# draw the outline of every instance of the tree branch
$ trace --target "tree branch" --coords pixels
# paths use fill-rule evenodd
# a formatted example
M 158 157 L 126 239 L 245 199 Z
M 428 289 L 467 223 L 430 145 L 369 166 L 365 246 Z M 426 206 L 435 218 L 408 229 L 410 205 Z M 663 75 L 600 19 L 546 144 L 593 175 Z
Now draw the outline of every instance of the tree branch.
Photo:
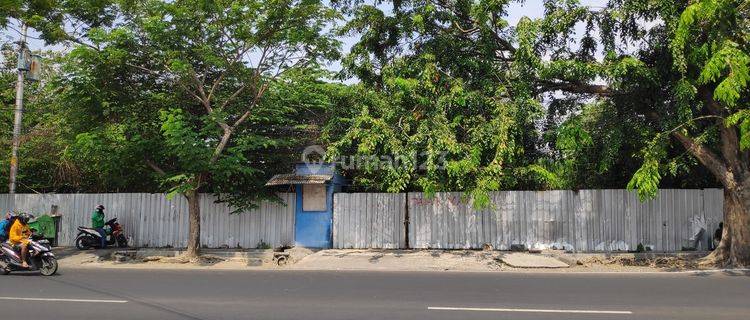
M 453 5 L 449 4 L 444 0 L 431 0 L 433 4 L 451 12 L 457 19 L 461 19 L 464 23 L 474 26 L 468 29 L 465 29 L 460 26 L 458 22 L 454 21 L 453 25 L 463 33 L 468 34 L 474 33 L 480 29 L 479 23 L 474 19 L 457 10 Z M 512 56 L 516 52 L 516 48 L 511 43 L 511 42 L 501 36 L 497 30 L 493 12 L 493 25 L 489 31 L 492 35 L 497 43 L 504 51 L 509 51 Z M 441 28 L 445 31 L 449 29 Z
M 713 89 L 704 86 L 699 89 L 699 93 L 703 98 L 706 106 L 710 113 L 723 118 L 716 121 L 720 128 L 721 148 L 721 152 L 730 170 L 737 174 L 747 170 L 747 164 L 740 159 L 741 156 L 740 151 L 739 140 L 736 128 L 733 126 L 726 126 L 723 119 L 726 115 L 725 108 L 720 105 L 720 103 L 713 98 Z
M 233 130 L 240 125 L 248 118 L 251 113 L 252 109 L 258 102 L 268 87 L 268 83 L 264 83 L 261 87 L 259 91 L 256 95 L 248 109 L 236 122 L 232 125 L 231 130 Z
M 166 172 L 157 165 L 156 163 L 149 159 L 146 159 L 145 161 L 147 165 L 148 166 L 153 170 L 160 175 L 166 175 Z
M 249 84 L 245 83 L 239 88 L 229 97 L 223 102 L 219 109 L 223 109 L 227 106 L 239 95 L 247 88 Z
M 228 144 L 229 141 L 233 132 L 233 128 L 227 128 L 229 129 L 225 129 L 221 139 L 219 143 L 216 147 L 209 162 L 211 164 L 215 163 L 218 159 L 221 154 Z
M 179 85 L 188 93 L 192 96 L 205 107 L 205 104 L 203 99 L 192 91 L 183 83 L 178 80 L 177 83 Z M 129 63 L 125 63 L 125 65 L 135 68 L 136 68 L 149 73 L 157 76 L 161 76 L 162 75 L 158 72 L 154 70 L 141 66 L 136 65 Z
M 734 189 L 736 186 L 735 178 L 732 172 L 728 170 L 726 166 L 718 156 L 710 150 L 690 137 L 679 131 L 673 131 L 672 134 L 685 148 L 689 152 L 694 156 L 728 189 Z
M 253 47 L 247 46 L 242 48 L 238 49 L 237 53 L 233 59 L 231 60 L 225 58 L 227 65 L 227 70 L 222 71 L 219 76 L 214 82 L 207 96 L 207 100 L 210 101 L 223 80 L 225 78 L 226 74 L 233 65 L 240 61 L 245 54 Z M 227 34 L 223 31 L 222 31 L 225 35 Z
M 599 85 L 583 83 L 565 82 L 561 82 L 545 81 L 543 80 L 539 82 L 543 92 L 552 91 L 556 91 L 558 90 L 572 93 L 585 94 L 590 94 L 607 97 L 615 95 L 615 93 L 609 86 L 605 85 Z

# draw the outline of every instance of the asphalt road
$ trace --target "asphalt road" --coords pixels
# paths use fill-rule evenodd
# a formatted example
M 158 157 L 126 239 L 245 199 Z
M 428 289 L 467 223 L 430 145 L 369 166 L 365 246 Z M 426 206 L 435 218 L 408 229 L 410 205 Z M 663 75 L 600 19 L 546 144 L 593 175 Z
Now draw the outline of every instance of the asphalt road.
M 746 273 L 724 274 L 570 274 L 379 272 L 307 271 L 203 271 L 75 269 L 62 271 L 60 275 L 47 278 L 34 275 L 13 274 L 0 277 L 0 313 L 3 319 L 326 319 L 641 319 L 748 319 L 750 312 L 750 275 Z

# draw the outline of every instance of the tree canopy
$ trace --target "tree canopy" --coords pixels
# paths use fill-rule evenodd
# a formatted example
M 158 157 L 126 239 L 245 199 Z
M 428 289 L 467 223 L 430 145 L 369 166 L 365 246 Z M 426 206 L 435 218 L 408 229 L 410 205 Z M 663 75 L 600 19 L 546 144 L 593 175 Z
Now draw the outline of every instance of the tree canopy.
M 372 170 L 366 167 L 354 174 L 360 183 L 373 189 L 393 191 L 412 190 L 437 191 L 466 190 L 480 196 L 487 191 L 509 189 L 624 187 L 638 166 L 632 160 L 633 154 L 650 144 L 650 137 L 660 131 L 642 118 L 644 109 L 656 107 L 644 100 L 646 92 L 655 100 L 661 96 L 657 67 L 671 70 L 671 64 L 652 60 L 664 58 L 632 47 L 643 44 L 643 37 L 658 37 L 662 25 L 648 31 L 643 22 L 657 20 L 659 11 L 645 4 L 612 2 L 607 8 L 592 9 L 571 1 L 546 1 L 544 18 L 536 19 L 523 18 L 514 27 L 505 20 L 511 1 L 427 1 L 394 1 L 387 10 L 377 3 L 348 2 L 340 3 L 352 16 L 341 32 L 362 34 L 344 60 L 345 72 L 363 79 L 359 90 L 368 92 L 348 120 L 352 130 L 332 139 L 333 155 L 356 154 L 366 157 L 390 154 L 418 154 L 413 164 L 388 170 Z M 693 158 L 681 156 L 684 152 L 667 148 L 664 153 L 672 156 L 667 183 L 678 187 L 715 185 Z M 680 11 L 678 5 L 658 9 Z

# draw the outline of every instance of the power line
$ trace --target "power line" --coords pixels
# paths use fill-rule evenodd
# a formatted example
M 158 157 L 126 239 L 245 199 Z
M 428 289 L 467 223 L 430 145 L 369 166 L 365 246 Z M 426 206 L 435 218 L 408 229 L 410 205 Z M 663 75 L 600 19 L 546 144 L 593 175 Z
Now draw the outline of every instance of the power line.
M 20 35 L 24 37 L 33 39 L 38 40 L 44 40 L 38 37 L 30 36 L 27 34 L 25 34 L 22 32 L 9 25 L 7 25 L 7 29 L 8 28 L 16 32 Z

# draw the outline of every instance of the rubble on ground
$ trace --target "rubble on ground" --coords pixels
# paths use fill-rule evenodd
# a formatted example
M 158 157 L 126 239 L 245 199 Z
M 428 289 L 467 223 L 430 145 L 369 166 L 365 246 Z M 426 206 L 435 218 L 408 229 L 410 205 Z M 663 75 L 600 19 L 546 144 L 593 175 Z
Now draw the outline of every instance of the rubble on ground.
M 306 257 L 316 252 L 312 250 L 307 248 L 299 247 L 293 247 L 288 249 L 287 249 L 283 252 L 288 253 L 289 253 L 288 260 L 289 258 L 289 263 L 295 263 Z
M 698 258 L 691 256 L 651 256 L 643 257 L 620 255 L 615 256 L 596 256 L 585 258 L 578 260 L 577 264 L 583 266 L 596 265 L 613 265 L 629 267 L 645 267 L 661 269 L 679 270 L 700 269 Z

